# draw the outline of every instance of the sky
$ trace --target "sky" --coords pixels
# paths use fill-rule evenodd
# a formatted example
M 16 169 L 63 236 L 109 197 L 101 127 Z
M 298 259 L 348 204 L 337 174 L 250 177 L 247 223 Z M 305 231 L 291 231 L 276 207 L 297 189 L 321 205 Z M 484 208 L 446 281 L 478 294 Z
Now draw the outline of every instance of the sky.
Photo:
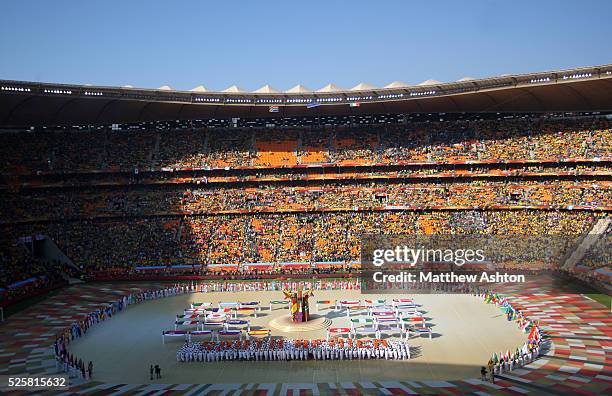
M 412 84 L 431 79 L 447 82 L 467 76 L 478 78 L 612 63 L 612 1 L 519 0 L 391 1 L 330 0 L 292 1 L 245 0 L 199 1 L 115 0 L 87 1 L 1 0 L 0 5 L 0 79 L 117 86 L 128 85 L 145 88 L 155 88 L 165 85 L 185 91 L 201 84 L 212 90 L 222 90 L 234 84 L 250 92 L 267 83 L 282 91 L 300 83 L 315 90 L 331 82 L 347 89 L 364 81 L 379 87 L 396 80 Z

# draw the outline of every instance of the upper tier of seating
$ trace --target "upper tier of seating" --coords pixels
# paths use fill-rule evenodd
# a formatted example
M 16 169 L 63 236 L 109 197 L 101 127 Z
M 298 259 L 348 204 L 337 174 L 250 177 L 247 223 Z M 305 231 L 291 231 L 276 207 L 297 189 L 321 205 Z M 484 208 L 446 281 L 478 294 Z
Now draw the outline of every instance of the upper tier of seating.
M 577 120 L 535 122 L 526 120 L 419 123 L 404 125 L 392 125 L 307 131 L 281 130 L 262 131 L 224 130 L 118 131 L 114 130 L 78 131 L 59 131 L 0 133 L 0 171 L 4 173 L 61 172 L 115 170 L 131 171 L 163 168 L 222 167 L 260 166 L 273 167 L 320 163 L 359 164 L 437 161 L 499 160 L 581 158 L 610 158 L 612 134 L 608 120 L 588 118 Z

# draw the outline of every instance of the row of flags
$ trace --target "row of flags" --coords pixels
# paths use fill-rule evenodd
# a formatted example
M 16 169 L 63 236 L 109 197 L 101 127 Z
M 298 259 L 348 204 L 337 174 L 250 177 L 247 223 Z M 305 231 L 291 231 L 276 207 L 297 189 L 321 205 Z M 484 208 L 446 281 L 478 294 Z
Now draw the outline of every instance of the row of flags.
M 491 359 L 491 361 L 495 364 L 496 364 L 501 361 L 507 362 L 511 360 L 514 360 L 516 356 L 519 356 L 528 352 L 529 351 L 525 349 L 525 344 L 522 351 L 518 349 L 520 348 L 516 348 L 516 349 L 512 354 L 508 349 L 506 353 L 499 353 L 501 354 L 494 353 Z
M 537 346 L 542 338 L 542 335 L 538 324 L 524 317 L 523 314 L 514 308 L 507 298 L 493 292 L 487 291 L 484 296 L 484 300 L 488 304 L 492 303 L 499 307 L 506 315 L 508 321 L 516 321 L 520 329 L 525 333 L 529 330 L 528 339 L 520 349 L 518 348 L 512 353 L 508 350 L 504 353 L 494 353 L 489 362 L 496 364 L 501 361 L 506 361 L 513 360 L 517 357 L 528 353 L 533 348 Z

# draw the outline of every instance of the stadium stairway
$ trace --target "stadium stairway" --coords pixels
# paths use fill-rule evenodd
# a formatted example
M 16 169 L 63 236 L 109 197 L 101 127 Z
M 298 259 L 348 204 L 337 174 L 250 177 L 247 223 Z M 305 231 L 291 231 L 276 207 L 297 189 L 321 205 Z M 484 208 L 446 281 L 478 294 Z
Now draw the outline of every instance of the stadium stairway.
M 562 266 L 564 270 L 572 271 L 576 265 L 580 262 L 589 250 L 606 232 L 606 231 L 612 222 L 612 218 L 608 216 L 597 221 L 590 231 L 581 239 L 576 248 L 569 256 Z
M 42 239 L 37 240 L 32 246 L 31 252 L 35 259 L 50 270 L 51 267 L 59 265 L 65 267 L 70 267 L 76 269 L 79 273 L 80 270 L 72 261 L 57 245 L 52 239 L 45 235 L 43 235 Z M 68 276 L 64 271 L 61 271 L 62 278 L 70 284 L 82 283 L 82 280 Z

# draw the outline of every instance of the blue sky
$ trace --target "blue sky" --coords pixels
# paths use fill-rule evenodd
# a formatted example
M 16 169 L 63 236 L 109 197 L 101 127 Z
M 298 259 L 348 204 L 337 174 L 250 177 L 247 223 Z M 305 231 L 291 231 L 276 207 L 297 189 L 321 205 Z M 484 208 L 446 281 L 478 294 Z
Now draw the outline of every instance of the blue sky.
M 279 89 L 287 89 L 299 82 L 316 90 L 331 81 L 348 89 L 362 81 L 381 86 L 395 80 L 416 83 L 429 78 L 450 82 L 465 76 L 479 77 L 612 63 L 612 1 L 479 0 L 433 1 L 267 1 L 263 0 L 237 1 L 126 1 L 62 1 L 3 0 L 0 4 L 0 79 L 8 79 L 103 85 L 130 85 L 152 88 L 167 84 L 178 89 L 189 89 L 201 84 L 210 89 L 221 90 L 234 83 L 250 91 L 268 83 Z

